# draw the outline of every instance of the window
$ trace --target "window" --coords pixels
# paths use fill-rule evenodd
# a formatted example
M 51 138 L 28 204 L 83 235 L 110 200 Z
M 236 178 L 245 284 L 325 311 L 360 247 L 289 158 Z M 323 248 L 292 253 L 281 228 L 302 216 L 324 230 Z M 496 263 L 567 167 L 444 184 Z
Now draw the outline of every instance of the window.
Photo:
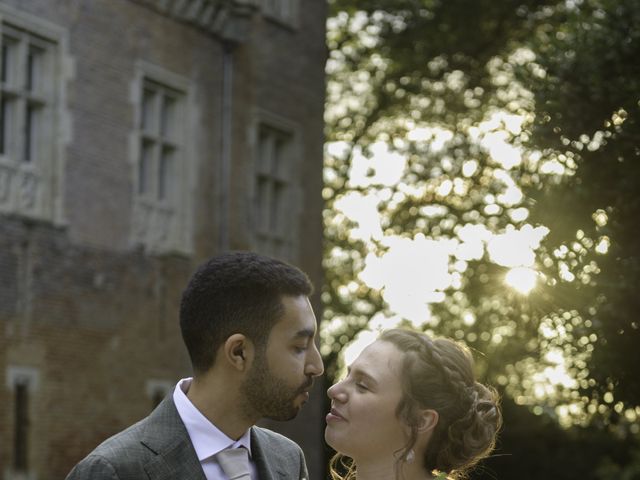
M 292 167 L 291 162 L 292 134 L 265 124 L 260 124 L 258 130 L 254 206 L 255 228 L 255 237 L 256 249 L 262 253 L 282 258 L 287 257 L 289 244 L 291 237 L 291 195 L 292 191 L 290 177 Z
M 176 153 L 180 148 L 176 122 L 176 106 L 180 93 L 145 79 L 142 98 L 142 114 L 140 118 L 140 152 L 137 195 L 156 205 L 170 207 L 176 204 L 172 193 Z
M 16 472 L 26 472 L 28 469 L 28 450 L 29 428 L 29 390 L 27 381 L 20 381 L 15 384 L 14 395 L 15 408 L 14 423 L 14 458 L 13 467 Z
M 132 230 L 134 243 L 141 245 L 150 252 L 157 253 L 179 252 L 186 253 L 191 252 L 189 229 L 190 212 L 187 207 L 189 160 L 185 138 L 187 82 L 154 67 L 147 66 L 140 69 L 140 74 L 136 84 L 137 118 L 134 142 L 134 195 L 135 199 Z
M 33 435 L 31 421 L 31 417 L 33 393 L 37 389 L 39 377 L 38 371 L 32 367 L 10 366 L 7 370 L 7 386 L 12 394 L 13 406 L 12 410 L 13 422 L 13 441 L 12 456 L 10 464 L 10 474 L 8 478 L 21 478 L 30 471 L 30 446 Z
M 148 380 L 146 384 L 146 392 L 151 401 L 150 407 L 152 411 L 160 404 L 163 399 L 173 391 L 174 385 L 173 383 L 167 380 Z
M 52 221 L 57 219 L 56 206 L 61 204 L 56 197 L 60 189 L 56 184 L 59 180 L 60 162 L 57 148 L 60 136 L 56 131 L 59 100 L 59 46 L 61 35 L 59 30 L 21 12 L 14 12 L 6 6 L 0 6 L 0 212 L 17 213 L 23 215 Z
M 165 393 L 159 390 L 157 390 L 153 392 L 152 397 L 152 409 L 155 409 L 162 401 L 165 397 Z

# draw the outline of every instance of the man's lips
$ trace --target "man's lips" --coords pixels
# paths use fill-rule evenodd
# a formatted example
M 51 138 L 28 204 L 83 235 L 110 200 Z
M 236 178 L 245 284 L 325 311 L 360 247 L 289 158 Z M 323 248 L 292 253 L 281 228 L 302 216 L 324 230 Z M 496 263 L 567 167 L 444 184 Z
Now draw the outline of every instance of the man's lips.
M 298 396 L 302 396 L 307 400 L 308 400 L 310 395 L 309 393 L 313 386 L 313 381 L 311 378 L 309 381 L 305 382 L 305 383 L 298 391 Z
M 333 407 L 332 407 L 329 413 L 327 414 L 326 419 L 327 422 L 342 421 L 346 421 L 345 417 Z
M 303 384 L 299 390 L 299 393 L 303 394 L 305 393 L 309 393 L 309 392 L 312 388 L 314 383 L 312 378 L 311 378 L 304 384 Z

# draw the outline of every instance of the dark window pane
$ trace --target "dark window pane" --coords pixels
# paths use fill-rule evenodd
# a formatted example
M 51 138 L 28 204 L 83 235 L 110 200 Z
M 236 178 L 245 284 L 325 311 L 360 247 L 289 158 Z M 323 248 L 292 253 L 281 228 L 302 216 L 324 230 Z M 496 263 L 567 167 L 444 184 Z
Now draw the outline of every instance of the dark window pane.
M 272 148 L 273 145 L 271 136 L 264 130 L 260 132 L 258 146 L 258 172 L 264 174 L 269 174 L 271 170 L 271 166 Z
M 12 79 L 15 75 L 14 69 L 16 64 L 16 52 L 18 44 L 17 39 L 4 35 L 2 38 L 2 42 L 0 66 L 1 70 L 0 74 L 3 85 L 12 84 Z
M 32 112 L 32 108 L 29 104 L 27 107 L 25 116 L 24 135 L 24 143 L 23 160 L 28 163 L 31 159 L 31 149 L 32 121 L 33 117 Z
M 27 384 L 18 382 L 15 386 L 15 424 L 14 441 L 14 470 L 23 472 L 28 470 L 28 434 L 29 420 L 28 413 L 29 393 Z
M 281 220 L 285 190 L 285 184 L 281 182 L 274 182 L 273 191 L 270 208 L 271 212 L 270 215 L 270 221 L 269 230 L 272 235 L 279 236 L 281 233 Z
M 173 139 L 175 126 L 175 110 L 176 100 L 170 97 L 166 96 L 163 98 L 163 102 L 161 116 L 161 136 L 164 138 Z
M 33 90 L 34 82 L 34 69 L 35 71 L 34 65 L 35 63 L 34 52 L 30 49 L 27 56 L 26 69 L 27 69 L 26 74 L 26 90 L 30 91 Z
M 9 46 L 5 42 L 4 38 L 1 50 L 1 65 L 0 63 L 1 72 L 0 74 L 2 83 L 6 83 L 8 78 L 9 54 Z
M 269 193 L 270 184 L 269 180 L 264 176 L 260 176 L 257 178 L 256 191 L 256 196 L 255 198 L 256 202 L 255 206 L 257 231 L 265 234 L 268 230 L 269 220 L 268 216 L 269 212 L 270 191 Z
M 0 100 L 0 154 L 7 154 L 5 140 L 7 136 L 6 134 L 7 130 L 8 112 L 8 103 L 4 95 Z
M 25 162 L 31 162 L 34 158 L 34 148 L 37 132 L 37 117 L 38 111 L 37 106 L 28 103 L 25 115 L 24 138 L 24 147 L 23 158 Z
M 140 122 L 140 128 L 144 131 L 149 132 L 153 132 L 154 119 L 155 99 L 156 95 L 154 91 L 150 89 L 146 88 L 143 90 L 142 107 Z
M 171 190 L 172 182 L 175 176 L 174 173 L 174 160 L 173 162 L 174 154 L 173 149 L 165 147 L 162 152 L 159 168 L 158 189 L 158 198 L 161 200 L 171 199 Z
M 274 176 L 278 177 L 283 175 L 284 161 L 285 147 L 285 143 L 282 138 L 276 138 L 274 144 L 273 162 L 272 167 L 272 171 Z
M 142 140 L 141 151 L 138 172 L 138 194 L 144 194 L 148 192 L 151 185 L 151 177 L 153 157 L 153 144 L 154 143 Z

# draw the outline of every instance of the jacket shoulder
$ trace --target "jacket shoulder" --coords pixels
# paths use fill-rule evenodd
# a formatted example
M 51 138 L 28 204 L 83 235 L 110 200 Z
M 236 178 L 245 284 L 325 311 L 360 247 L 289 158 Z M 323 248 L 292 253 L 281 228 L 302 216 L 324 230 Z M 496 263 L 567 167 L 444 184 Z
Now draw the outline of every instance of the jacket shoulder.
M 68 478 L 72 480 L 87 478 L 117 478 L 122 479 L 139 478 L 145 464 L 156 456 L 161 450 L 181 441 L 183 437 L 180 428 L 181 422 L 172 401 L 169 399 L 164 401 L 147 417 L 132 425 L 102 442 L 73 469 Z
M 79 462 L 69 474 L 66 480 L 95 479 L 119 479 L 128 478 L 127 473 L 132 469 L 142 468 L 141 462 L 149 456 L 149 452 L 140 441 L 141 437 L 140 433 L 143 428 L 142 422 L 137 423 L 109 438 L 96 447 L 92 452 Z

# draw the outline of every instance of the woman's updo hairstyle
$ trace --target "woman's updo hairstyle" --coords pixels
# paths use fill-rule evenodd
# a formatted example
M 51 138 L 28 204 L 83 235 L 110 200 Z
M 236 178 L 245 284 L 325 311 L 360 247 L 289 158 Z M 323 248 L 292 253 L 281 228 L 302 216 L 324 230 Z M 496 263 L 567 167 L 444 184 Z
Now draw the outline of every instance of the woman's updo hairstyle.
M 389 342 L 405 353 L 401 373 L 404 395 L 397 409 L 397 415 L 411 427 L 411 435 L 405 448 L 400 454 L 400 459 L 405 459 L 415 444 L 419 426 L 419 410 L 434 409 L 438 414 L 438 420 L 421 461 L 428 472 L 446 473 L 451 478 L 462 478 L 480 460 L 489 454 L 495 445 L 496 435 L 502 423 L 497 394 L 494 390 L 475 381 L 473 370 L 473 359 L 468 349 L 460 344 L 445 338 L 432 339 L 424 334 L 404 329 L 393 329 L 384 332 L 378 340 Z

